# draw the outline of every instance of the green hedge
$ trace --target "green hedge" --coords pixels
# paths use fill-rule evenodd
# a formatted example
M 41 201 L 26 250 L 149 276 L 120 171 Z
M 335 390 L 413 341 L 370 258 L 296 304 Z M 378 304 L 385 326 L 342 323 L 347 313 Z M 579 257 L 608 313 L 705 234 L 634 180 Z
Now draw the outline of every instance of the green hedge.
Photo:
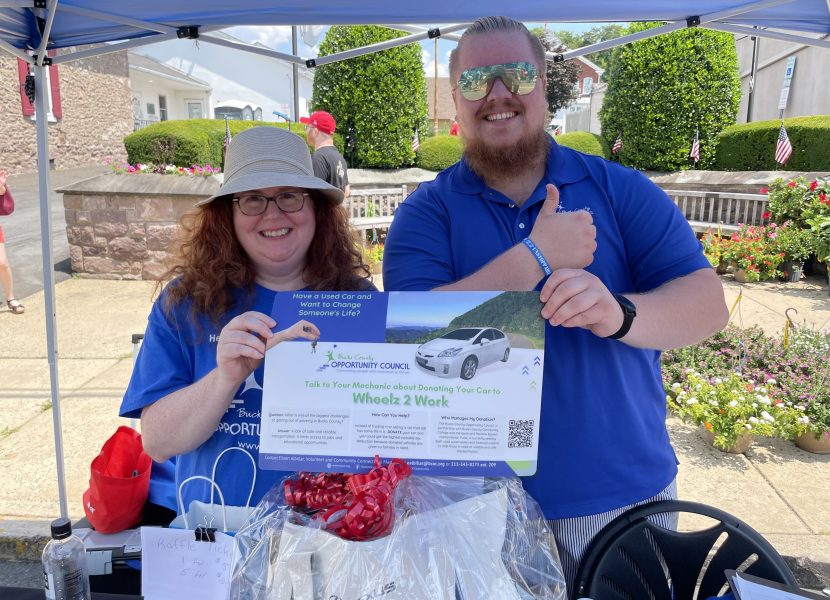
M 440 171 L 459 161 L 461 158 L 463 147 L 459 136 L 441 135 L 424 139 L 421 143 L 419 149 L 416 154 L 416 166 L 427 170 L 436 171 Z
M 568 147 L 583 153 L 603 157 L 610 160 L 610 148 L 606 140 L 602 136 L 582 131 L 576 131 L 555 136 L 554 138 L 557 143 L 563 146 Z
M 223 165 L 223 146 L 225 131 L 225 120 L 193 119 L 192 120 L 164 121 L 150 125 L 125 137 L 124 141 L 129 163 L 173 164 L 179 166 L 189 166 L 195 164 Z M 228 122 L 232 137 L 248 128 L 258 126 L 273 126 L 286 129 L 290 124 L 255 121 L 244 121 L 234 120 Z M 292 122 L 289 130 L 305 139 L 304 125 Z M 342 154 L 344 145 L 342 136 L 336 132 L 334 142 Z
M 780 120 L 771 120 L 731 126 L 725 129 L 719 136 L 714 169 L 730 171 L 743 170 L 773 170 L 777 169 L 792 171 L 830 171 L 830 115 L 813 116 L 785 119 L 784 124 L 793 147 L 793 154 L 784 166 L 777 165 L 774 159 L 779 130 L 781 124 Z

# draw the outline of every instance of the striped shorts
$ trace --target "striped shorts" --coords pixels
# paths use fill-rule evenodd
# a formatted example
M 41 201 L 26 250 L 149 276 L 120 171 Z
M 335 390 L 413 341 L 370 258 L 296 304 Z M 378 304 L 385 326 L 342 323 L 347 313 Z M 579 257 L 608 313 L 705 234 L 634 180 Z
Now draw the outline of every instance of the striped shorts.
M 574 585 L 578 566 L 591 542 L 601 529 L 615 518 L 630 508 L 654 501 L 677 499 L 677 486 L 675 480 L 662 491 L 656 495 L 640 502 L 602 513 L 571 518 L 547 520 L 556 541 L 565 579 L 567 590 L 572 590 Z M 648 517 L 649 520 L 666 529 L 677 529 L 678 521 L 677 513 L 665 513 Z

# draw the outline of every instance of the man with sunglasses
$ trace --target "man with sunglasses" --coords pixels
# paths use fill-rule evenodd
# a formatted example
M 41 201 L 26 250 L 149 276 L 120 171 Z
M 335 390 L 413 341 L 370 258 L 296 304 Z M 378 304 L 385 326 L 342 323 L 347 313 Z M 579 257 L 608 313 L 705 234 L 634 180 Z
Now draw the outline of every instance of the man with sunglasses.
M 557 145 L 544 130 L 547 121 L 545 59 L 542 43 L 520 23 L 504 17 L 484 17 L 467 29 L 450 59 L 450 76 L 464 150 L 463 159 L 420 187 L 399 207 L 385 244 L 384 285 L 386 290 L 539 290 L 546 327 L 545 377 L 543 386 L 537 473 L 523 483 L 540 504 L 556 537 L 569 589 L 588 543 L 604 525 L 633 504 L 676 496 L 676 460 L 665 426 L 665 396 L 661 379 L 659 350 L 697 343 L 723 327 L 728 319 L 722 288 L 685 219 L 662 191 L 637 171 Z M 663 525 L 672 526 L 669 516 L 663 515 Z

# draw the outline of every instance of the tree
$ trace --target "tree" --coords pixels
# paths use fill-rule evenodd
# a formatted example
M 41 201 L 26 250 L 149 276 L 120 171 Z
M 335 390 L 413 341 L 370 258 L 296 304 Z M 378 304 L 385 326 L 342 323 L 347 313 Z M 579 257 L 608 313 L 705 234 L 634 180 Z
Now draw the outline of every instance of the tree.
M 726 127 L 735 123 L 741 94 L 737 55 L 732 35 L 698 28 L 690 28 L 624 45 L 615 49 L 605 78 L 609 88 L 600 113 L 603 135 L 610 143 L 622 132 L 623 148 L 619 156 L 624 163 L 643 169 L 670 171 L 689 166 L 689 154 L 696 128 L 700 137 L 700 168 L 714 164 L 716 137 Z M 631 33 L 657 27 L 660 23 L 635 23 L 628 28 Z
M 352 166 L 392 168 L 413 164 L 415 157 L 412 145 L 415 129 L 422 135 L 428 131 L 426 85 L 421 59 L 421 50 L 419 44 L 409 44 L 383 51 L 352 58 L 318 67 L 315 74 L 312 103 L 314 110 L 326 110 L 334 116 L 344 137 L 352 130 L 355 143 Z M 399 31 L 377 26 L 333 26 L 328 31 L 320 47 L 320 57 L 400 37 L 406 34 Z
M 579 96 L 577 84 L 581 66 L 574 60 L 556 63 L 551 60 L 546 60 L 546 76 L 547 80 L 546 99 L 550 113 L 554 114 L 560 109 L 566 107 Z M 538 27 L 533 29 L 532 33 L 538 36 L 547 52 L 560 53 L 564 52 L 566 48 L 543 29 Z
M 610 25 L 597 26 L 583 32 L 575 32 L 566 30 L 562 30 L 555 32 L 555 36 L 569 49 L 577 49 L 604 41 L 615 39 L 626 34 L 626 29 L 623 25 L 609 24 Z M 585 56 L 603 70 L 607 70 L 609 65 L 612 49 L 608 49 Z

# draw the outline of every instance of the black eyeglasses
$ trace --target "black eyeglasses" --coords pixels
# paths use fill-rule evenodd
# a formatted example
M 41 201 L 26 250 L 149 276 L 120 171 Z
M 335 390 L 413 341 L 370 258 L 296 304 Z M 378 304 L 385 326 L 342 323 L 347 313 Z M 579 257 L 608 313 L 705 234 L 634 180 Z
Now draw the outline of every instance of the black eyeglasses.
M 305 197 L 309 195 L 307 192 L 293 191 L 287 191 L 271 196 L 267 196 L 259 194 L 246 194 L 235 197 L 231 200 L 238 204 L 240 211 L 247 216 L 257 216 L 263 214 L 267 209 L 268 203 L 273 201 L 282 212 L 289 213 L 299 212 L 303 208 Z

